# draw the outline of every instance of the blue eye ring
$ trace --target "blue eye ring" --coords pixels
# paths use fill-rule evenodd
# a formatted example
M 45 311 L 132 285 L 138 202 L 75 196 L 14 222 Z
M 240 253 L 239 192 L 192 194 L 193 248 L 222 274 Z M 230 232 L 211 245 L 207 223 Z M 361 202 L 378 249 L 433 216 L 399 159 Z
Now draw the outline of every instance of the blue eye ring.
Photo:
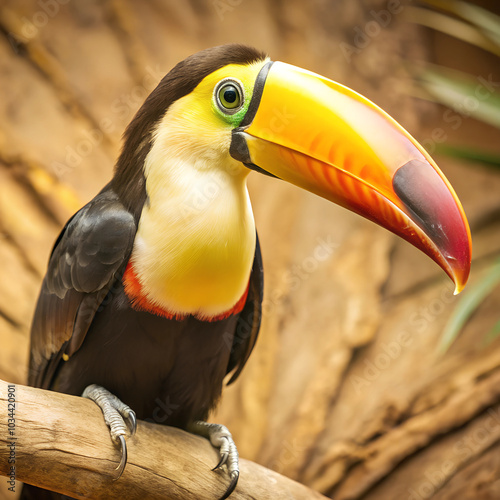
M 238 112 L 244 105 L 245 101 L 243 87 L 240 81 L 232 78 L 226 78 L 217 83 L 214 92 L 214 99 L 220 111 L 227 115 L 232 115 Z

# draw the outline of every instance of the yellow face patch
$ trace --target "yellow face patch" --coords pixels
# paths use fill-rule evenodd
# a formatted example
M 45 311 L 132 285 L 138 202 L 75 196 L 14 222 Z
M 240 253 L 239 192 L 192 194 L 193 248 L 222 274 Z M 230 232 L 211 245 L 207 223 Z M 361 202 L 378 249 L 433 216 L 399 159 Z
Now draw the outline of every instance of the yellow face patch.
M 179 99 L 172 104 L 158 126 L 153 140 L 161 139 L 162 131 L 168 129 L 168 134 L 165 138 L 171 151 L 175 148 L 183 150 L 183 154 L 190 153 L 195 161 L 202 159 L 211 162 L 225 160 L 229 155 L 229 149 L 231 141 L 231 131 L 241 123 L 247 111 L 252 98 L 254 84 L 258 74 L 265 62 L 261 61 L 250 65 L 228 65 L 205 77 L 191 93 Z M 240 94 L 241 104 L 234 108 L 225 109 L 222 105 L 224 97 L 231 98 L 231 92 L 224 92 L 224 85 L 229 86 L 233 85 Z
M 149 302 L 172 313 L 180 315 L 191 314 L 205 318 L 216 317 L 232 309 L 246 292 L 255 252 L 256 237 L 254 220 L 246 186 L 247 168 L 229 154 L 232 130 L 241 123 L 251 101 L 256 78 L 265 61 L 250 65 L 228 65 L 207 76 L 191 93 L 174 102 L 169 108 L 153 134 L 152 146 L 145 162 L 146 189 L 149 201 L 142 212 L 132 258 L 134 269 L 144 294 Z
M 219 120 L 219 125 L 224 124 L 230 128 L 236 128 L 242 120 L 246 113 L 252 97 L 254 85 L 259 72 L 268 60 L 248 65 L 228 65 L 214 72 L 201 81 L 192 93 L 185 97 L 191 104 L 195 106 L 198 112 L 206 112 L 209 110 L 204 106 L 210 99 L 212 115 Z M 236 101 L 232 101 L 232 94 L 235 90 L 238 95 Z

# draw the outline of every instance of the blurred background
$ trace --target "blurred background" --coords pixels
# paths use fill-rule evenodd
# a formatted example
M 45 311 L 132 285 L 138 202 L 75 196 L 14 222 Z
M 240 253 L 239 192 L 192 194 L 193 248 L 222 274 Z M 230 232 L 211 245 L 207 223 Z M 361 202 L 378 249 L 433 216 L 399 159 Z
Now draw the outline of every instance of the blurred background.
M 456 190 L 469 218 L 473 239 L 473 266 L 469 286 L 455 298 L 452 283 L 435 264 L 408 244 L 361 218 L 280 181 L 252 174 L 248 182 L 263 251 L 266 276 L 263 325 L 257 346 L 239 381 L 226 390 L 214 420 L 228 425 L 243 456 L 305 483 L 338 500 L 437 499 L 500 499 L 500 104 L 500 8 L 497 2 L 374 0 L 212 0 L 166 1 L 0 0 L 0 378 L 19 384 L 26 382 L 30 322 L 51 247 L 64 222 L 110 179 L 124 129 L 147 95 L 176 62 L 203 48 L 230 42 L 251 44 L 280 60 L 312 70 L 354 88 L 385 109 L 429 150 Z

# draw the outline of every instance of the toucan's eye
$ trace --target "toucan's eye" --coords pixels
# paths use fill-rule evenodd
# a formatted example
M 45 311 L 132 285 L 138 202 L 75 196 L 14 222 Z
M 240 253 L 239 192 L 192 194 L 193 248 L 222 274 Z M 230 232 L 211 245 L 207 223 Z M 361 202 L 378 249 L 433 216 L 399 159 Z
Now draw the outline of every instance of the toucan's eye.
M 225 108 L 232 109 L 238 106 L 240 101 L 240 97 L 237 88 L 230 84 L 226 84 L 228 85 L 223 86 L 219 92 L 219 98 L 222 104 Z
M 243 104 L 244 100 L 242 87 L 240 83 L 233 80 L 227 79 L 222 81 L 217 85 L 215 93 L 217 104 L 221 111 L 226 114 L 233 114 L 239 110 Z

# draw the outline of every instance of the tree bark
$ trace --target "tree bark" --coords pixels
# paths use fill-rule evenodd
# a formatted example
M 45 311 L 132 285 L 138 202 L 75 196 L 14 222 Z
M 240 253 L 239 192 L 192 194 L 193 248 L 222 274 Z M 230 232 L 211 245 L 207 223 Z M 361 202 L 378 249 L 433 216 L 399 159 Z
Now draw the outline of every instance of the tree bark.
M 218 453 L 207 440 L 178 429 L 140 421 L 135 436 L 127 438 L 128 460 L 123 476 L 115 482 L 115 468 L 120 458 L 119 449 L 113 445 L 99 408 L 92 402 L 86 399 L 0 381 L 0 474 L 10 476 L 15 468 L 15 479 L 76 498 L 179 499 L 213 499 L 221 497 L 230 482 L 225 470 L 211 471 L 218 461 Z M 231 499 L 325 499 L 322 495 L 290 479 L 247 460 L 241 459 L 241 478 Z M 19 489 L 21 485 L 14 483 L 14 489 Z

